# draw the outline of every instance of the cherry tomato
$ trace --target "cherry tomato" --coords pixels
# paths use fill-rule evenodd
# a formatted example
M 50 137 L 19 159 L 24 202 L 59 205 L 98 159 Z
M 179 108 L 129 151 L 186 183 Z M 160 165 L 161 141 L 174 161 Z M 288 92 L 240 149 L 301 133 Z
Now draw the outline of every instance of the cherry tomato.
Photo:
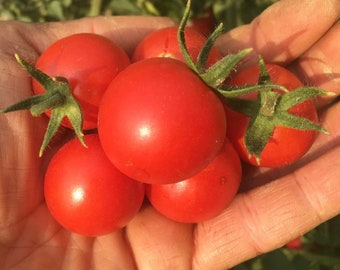
M 197 174 L 190 178 L 176 183 L 161 185 L 154 184 L 146 186 L 146 193 L 151 203 L 160 213 L 169 218 L 179 222 L 195 223 L 210 219 L 220 214 L 230 203 L 236 194 L 240 185 L 241 175 L 241 165 L 240 160 L 236 152 L 230 142 L 227 139 L 222 150 L 212 162 L 207 167 Z
M 136 48 L 133 55 L 132 60 L 134 62 L 144 59 L 148 58 L 159 57 L 167 57 L 174 58 L 181 61 L 185 62 L 180 49 L 179 42 L 177 36 L 178 27 L 168 27 L 157 30 L 146 36 L 144 40 L 142 40 Z M 201 33 L 192 28 L 184 28 L 186 46 L 194 62 L 197 58 L 207 38 Z M 207 68 L 213 64 L 222 58 L 220 52 L 214 47 L 212 47 L 208 59 L 207 64 Z
M 269 140 L 260 156 L 261 162 L 260 166 L 267 167 L 281 167 L 292 163 L 302 157 L 308 150 L 314 142 L 317 132 L 315 131 L 306 131 L 280 126 L 276 126 Z M 228 128 L 227 135 L 233 144 L 241 159 L 254 165 L 258 166 L 257 162 L 254 156 L 250 157 L 249 156 L 244 143 L 244 138 L 247 127 L 249 123 L 249 117 L 226 107 L 226 113 L 228 124 Z M 286 69 L 280 66 L 272 64 L 267 64 L 266 66 L 273 83 L 276 83 L 284 86 L 290 90 L 303 86 L 297 77 L 292 73 Z M 318 119 L 317 112 L 313 100 L 308 100 L 292 107 L 287 111 L 297 116 L 303 117 L 317 123 Z M 259 77 L 259 66 L 252 66 L 236 74 L 228 84 L 235 85 L 256 84 Z
M 89 33 L 79 33 L 60 39 L 48 47 L 39 58 L 36 63 L 36 67 L 48 75 L 65 77 L 70 83 L 72 94 L 80 104 L 84 116 L 83 129 L 94 129 L 97 125 L 97 121 L 98 107 L 103 94 L 114 77 L 123 69 L 131 63 L 126 53 L 112 41 L 100 35 Z M 33 80 L 33 89 L 35 94 L 40 94 L 46 91 L 36 80 Z M 71 127 L 69 121 L 65 118 L 62 123 L 64 126 Z
M 96 236 L 106 234 L 123 227 L 133 218 L 140 208 L 143 201 L 145 189 L 143 184 L 133 180 L 124 175 L 115 168 L 107 158 L 102 150 L 97 134 L 85 135 L 88 148 L 85 148 L 77 139 L 73 139 L 62 147 L 51 160 L 46 173 L 44 187 L 46 204 L 52 215 L 60 224 L 69 230 L 76 233 L 89 236 Z
M 183 63 L 177 60 L 169 58 L 151 58 L 134 63 L 124 70 L 113 80 L 108 89 L 99 108 L 98 125 L 98 132 L 104 151 L 115 166 L 124 173 L 134 179 L 148 183 L 170 183 L 185 179 L 195 174 L 204 168 L 217 154 L 223 145 L 226 129 L 226 121 L 222 103 L 212 90 L 190 69 Z

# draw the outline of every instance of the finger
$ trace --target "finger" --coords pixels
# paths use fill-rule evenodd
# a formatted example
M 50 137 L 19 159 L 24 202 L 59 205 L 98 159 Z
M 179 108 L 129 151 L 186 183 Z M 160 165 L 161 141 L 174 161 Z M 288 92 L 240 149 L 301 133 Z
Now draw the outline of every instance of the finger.
M 138 269 L 162 270 L 171 269 L 186 270 L 191 269 L 192 247 L 192 225 L 179 223 L 169 220 L 157 212 L 153 208 L 148 206 L 141 211 L 129 224 L 127 227 L 127 238 L 131 246 L 136 262 Z
M 89 253 L 93 252 L 92 265 L 95 265 L 95 269 L 135 269 L 135 263 L 131 252 L 129 246 L 127 242 L 124 234 L 124 230 L 119 230 L 108 235 L 96 238 L 93 244 L 92 249 Z M 75 267 L 71 269 L 76 269 Z
M 36 269 L 36 265 L 52 266 L 52 269 L 135 269 L 133 259 L 130 253 L 126 242 L 122 230 L 103 236 L 95 238 L 91 237 L 87 237 L 77 234 L 68 232 L 61 228 L 55 235 L 43 243 L 37 248 L 36 242 L 39 237 L 39 233 L 33 234 L 32 241 L 23 246 L 17 245 L 16 253 L 22 252 L 21 249 L 27 249 L 25 256 L 21 255 L 22 265 L 22 269 Z M 21 258 L 13 258 L 18 261 Z M 41 228 L 37 228 L 36 230 L 40 229 L 41 234 Z
M 194 269 L 224 269 L 229 268 L 258 255 L 280 247 L 292 239 L 305 233 L 321 223 L 337 215 L 340 211 L 340 187 L 338 183 L 338 178 L 340 171 L 340 148 L 339 144 L 336 148 L 292 174 L 277 180 L 266 185 L 238 195 L 232 204 L 222 215 L 215 219 L 198 225 L 195 235 L 196 251 L 194 255 Z
M 224 54 L 232 53 L 244 48 L 253 48 L 254 52 L 250 60 L 249 64 L 255 63 L 257 54 L 262 55 L 265 61 L 278 63 L 284 65 L 288 63 L 299 56 L 317 41 L 320 37 L 324 35 L 331 26 L 336 22 L 340 15 L 340 2 L 337 0 L 317 0 L 313 1 L 307 0 L 302 0 L 298 1 L 292 0 L 281 0 L 270 6 L 251 23 L 232 30 L 220 38 L 217 44 Z
M 36 50 L 40 54 L 52 43 L 63 37 L 76 33 L 86 32 L 99 34 L 107 37 L 113 40 L 130 55 L 138 43 L 150 32 L 160 28 L 175 25 L 175 21 L 168 18 L 141 16 L 113 16 L 111 17 L 89 17 L 72 21 L 47 23 L 41 24 L 25 24 L 24 27 L 18 27 L 18 30 L 23 38 L 29 42 Z M 32 33 L 36 33 L 33 36 Z
M 292 64 L 292 67 L 295 73 L 308 85 L 316 86 L 335 93 L 340 94 L 340 53 L 338 44 L 340 43 L 340 22 L 338 22 L 317 42 L 308 50 L 303 54 L 300 57 L 297 61 Z

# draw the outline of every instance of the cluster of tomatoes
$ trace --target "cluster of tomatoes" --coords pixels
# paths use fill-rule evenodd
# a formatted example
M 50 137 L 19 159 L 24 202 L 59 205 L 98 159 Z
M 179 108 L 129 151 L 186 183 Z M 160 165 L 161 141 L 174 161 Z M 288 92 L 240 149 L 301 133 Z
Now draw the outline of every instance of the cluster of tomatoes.
M 58 150 L 50 162 L 45 175 L 45 199 L 50 212 L 59 223 L 69 230 L 80 234 L 92 236 L 106 234 L 123 227 L 137 214 L 146 198 L 160 213 L 175 221 L 193 223 L 213 218 L 224 210 L 235 196 L 240 185 L 242 171 L 240 159 L 255 165 L 274 167 L 283 166 L 298 160 L 308 150 L 315 138 L 317 127 L 317 113 L 312 100 L 302 92 L 299 105 L 291 102 L 297 98 L 265 87 L 263 92 L 251 91 L 240 98 L 228 98 L 233 85 L 239 91 L 240 87 L 261 84 L 261 75 L 264 69 L 272 80 L 267 85 L 275 83 L 289 90 L 302 87 L 301 82 L 289 71 L 277 65 L 256 66 L 245 69 L 224 81 L 214 89 L 196 72 L 188 64 L 178 41 L 178 27 L 170 27 L 154 31 L 138 45 L 131 57 L 112 41 L 100 35 L 85 33 L 75 34 L 56 41 L 40 57 L 33 68 L 17 55 L 18 60 L 33 76 L 33 89 L 36 96 L 29 99 L 32 104 L 29 108 L 36 114 L 45 111 L 51 118 L 43 144 L 42 152 L 60 124 L 74 129 L 78 137 L 71 140 Z M 191 59 L 205 59 L 198 69 L 203 74 L 214 69 L 215 65 L 223 58 L 218 50 L 212 45 L 207 55 L 202 55 L 202 48 L 206 43 L 206 37 L 194 29 L 184 28 L 185 47 Z M 277 95 L 276 102 L 270 105 L 280 113 L 268 115 L 267 108 L 259 101 Z M 257 137 L 252 135 L 255 128 L 270 136 L 263 142 L 256 141 Z M 285 119 L 285 113 L 297 118 L 293 124 L 280 126 Z M 2 112 L 16 110 L 19 106 L 13 106 Z M 300 124 L 304 127 L 291 127 Z
M 231 144 L 226 138 L 226 115 L 222 101 L 184 62 L 177 40 L 177 27 L 171 27 L 154 32 L 137 47 L 130 61 L 128 56 L 111 41 L 101 36 L 87 33 L 73 35 L 60 40 L 50 46 L 40 57 L 34 66 L 51 76 L 64 76 L 69 82 L 73 96 L 78 102 L 83 114 L 84 146 L 79 139 L 75 138 L 64 145 L 54 156 L 50 162 L 45 177 L 45 197 L 48 208 L 57 221 L 70 230 L 85 235 L 99 235 L 111 232 L 126 225 L 140 209 L 146 196 L 156 209 L 169 218 L 181 222 L 199 222 L 216 216 L 228 205 L 237 192 L 241 178 L 241 165 L 238 155 Z M 187 45 L 193 57 L 197 56 L 206 38 L 196 30 L 186 29 Z M 211 65 L 221 57 L 218 51 L 213 49 L 207 65 Z M 36 94 L 44 91 L 39 83 L 33 79 L 33 88 Z M 79 44 L 87 44 L 86 55 L 79 57 Z M 97 54 L 94 68 L 91 63 L 86 63 L 88 56 L 93 53 Z M 70 121 L 64 118 L 63 126 L 72 127 Z

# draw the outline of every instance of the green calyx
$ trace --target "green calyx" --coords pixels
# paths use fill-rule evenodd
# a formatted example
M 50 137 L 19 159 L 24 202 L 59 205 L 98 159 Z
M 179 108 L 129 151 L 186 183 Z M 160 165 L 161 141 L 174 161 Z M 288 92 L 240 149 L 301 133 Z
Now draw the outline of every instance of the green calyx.
M 327 130 L 310 120 L 295 115 L 289 112 L 289 109 L 298 104 L 317 96 L 328 96 L 334 94 L 315 87 L 301 87 L 291 91 L 282 85 L 273 83 L 267 70 L 263 59 L 259 58 L 260 73 L 258 82 L 255 84 L 239 86 L 229 86 L 224 84 L 225 80 L 236 67 L 243 58 L 249 54 L 252 50 L 251 48 L 242 50 L 235 54 L 227 55 L 210 67 L 206 69 L 206 65 L 209 54 L 215 41 L 223 32 L 223 24 L 218 25 L 213 33 L 209 36 L 196 61 L 191 58 L 185 43 L 184 29 L 189 17 L 191 0 L 188 0 L 184 14 L 179 26 L 178 35 L 178 39 L 182 54 L 188 65 L 200 78 L 220 96 L 225 100 L 228 106 L 232 109 L 250 117 L 250 121 L 245 134 L 245 145 L 250 157 L 254 156 L 260 166 L 260 155 L 268 142 L 276 126 L 282 126 L 302 130 L 311 130 L 328 134 Z M 253 100 L 238 98 L 241 96 L 253 92 L 257 92 L 257 99 Z
M 252 52 L 252 48 L 246 48 L 234 54 L 230 54 L 225 56 L 210 67 L 206 68 L 207 61 L 211 50 L 216 40 L 223 32 L 223 23 L 220 23 L 213 32 L 207 39 L 195 62 L 193 59 L 192 59 L 186 46 L 184 30 L 190 15 L 191 0 L 188 0 L 183 16 L 178 29 L 178 41 L 183 56 L 188 66 L 211 88 L 221 95 L 227 98 L 231 98 L 236 97 L 259 90 L 258 84 L 250 85 L 239 87 L 231 87 L 224 84 L 225 80 L 236 67 L 242 59 Z M 283 91 L 287 91 L 286 87 L 268 82 L 260 86 L 264 89 L 268 89 L 275 88 Z
M 82 111 L 78 103 L 71 94 L 70 85 L 66 79 L 62 77 L 51 77 L 31 65 L 16 54 L 15 57 L 19 64 L 35 79 L 43 86 L 46 91 L 45 93 L 33 96 L 23 100 L 4 109 L 0 110 L 0 114 L 21 110 L 29 110 L 33 116 L 38 116 L 47 110 L 51 110 L 50 120 L 40 149 L 39 156 L 41 156 L 54 135 L 57 131 L 64 117 L 68 118 L 74 130 L 76 135 L 84 146 L 86 146 L 82 129 L 83 120 Z
M 250 117 L 250 121 L 245 134 L 245 145 L 249 155 L 255 157 L 259 166 L 261 161 L 260 156 L 262 152 L 269 140 L 275 128 L 279 126 L 302 130 L 311 130 L 328 134 L 328 131 L 316 123 L 305 118 L 297 116 L 287 111 L 294 106 L 314 97 L 322 95 L 328 96 L 333 94 L 315 87 L 301 87 L 289 92 L 279 93 L 271 87 L 261 87 L 271 85 L 270 77 L 262 58 L 259 59 L 260 73 L 258 88 L 258 95 L 256 100 L 233 98 L 226 99 L 228 106 L 232 109 Z
M 178 39 L 182 54 L 187 64 L 194 72 L 198 74 L 201 79 L 209 86 L 214 89 L 220 86 L 229 75 L 230 73 L 241 60 L 253 50 L 251 48 L 245 49 L 235 54 L 231 54 L 226 56 L 211 66 L 210 68 L 206 69 L 206 64 L 211 50 L 216 40 L 223 32 L 223 23 L 219 24 L 213 32 L 207 39 L 195 62 L 191 57 L 188 50 L 186 46 L 184 31 L 186 25 L 190 14 L 191 0 L 188 0 L 183 16 L 178 29 Z
M 281 85 L 273 83 L 261 57 L 259 60 L 260 74 L 258 82 L 256 84 L 240 86 L 229 86 L 223 83 L 225 80 L 236 67 L 242 59 L 250 53 L 252 49 L 244 49 L 235 54 L 227 55 L 210 67 L 206 69 L 206 65 L 209 54 L 215 41 L 223 32 L 223 24 L 218 25 L 215 30 L 207 39 L 196 61 L 191 58 L 185 43 L 184 29 L 189 17 L 191 0 L 188 0 L 186 8 L 178 30 L 178 39 L 182 54 L 188 65 L 201 79 L 219 95 L 223 97 L 230 108 L 243 114 L 248 115 L 250 119 L 245 136 L 245 145 L 250 157 L 254 155 L 259 165 L 261 161 L 260 156 L 264 148 L 268 142 L 276 126 L 282 126 L 302 130 L 312 130 L 324 133 L 329 133 L 323 127 L 307 119 L 291 114 L 288 110 L 294 106 L 307 100 L 320 95 L 331 95 L 332 93 L 313 87 L 303 87 L 290 91 L 285 87 Z M 241 96 L 253 92 L 257 92 L 257 99 L 253 100 L 238 98 Z

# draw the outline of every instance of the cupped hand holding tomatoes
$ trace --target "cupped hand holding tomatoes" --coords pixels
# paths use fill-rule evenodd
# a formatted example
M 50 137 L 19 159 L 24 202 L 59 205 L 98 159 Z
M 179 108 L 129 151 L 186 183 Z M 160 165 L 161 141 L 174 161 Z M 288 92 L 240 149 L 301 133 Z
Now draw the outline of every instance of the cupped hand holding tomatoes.
M 319 136 L 312 159 L 296 170 L 287 172 L 282 177 L 282 170 L 273 170 L 270 177 L 277 180 L 240 194 L 224 214 L 208 222 L 193 225 L 181 224 L 164 219 L 148 206 L 129 224 L 127 229 L 107 236 L 94 239 L 79 236 L 60 229 L 51 218 L 45 206 L 42 191 L 42 177 L 48 154 L 39 159 L 37 155 L 46 126 L 45 118 L 34 118 L 24 113 L 1 116 L 1 190 L 0 219 L 1 227 L 0 240 L 3 253 L 0 265 L 35 270 L 43 265 L 52 269 L 67 265 L 74 268 L 90 265 L 94 268 L 125 269 L 162 267 L 168 269 L 175 266 L 191 268 L 220 269 L 230 268 L 262 252 L 267 252 L 336 215 L 340 210 L 338 175 L 339 171 L 339 102 L 322 115 L 323 124 L 330 130 L 332 136 Z M 239 50 L 241 46 L 256 46 L 268 61 L 286 61 L 297 65 L 301 64 L 300 73 L 311 83 L 339 93 L 339 81 L 330 75 L 336 75 L 340 58 L 339 50 L 335 49 L 339 43 L 338 1 L 317 0 L 319 8 L 315 9 L 314 5 L 306 5 L 310 0 L 298 1 L 279 1 L 258 20 L 225 36 L 232 40 L 222 40 L 221 47 L 226 51 Z M 4 106 L 31 95 L 31 87 L 26 73 L 22 72 L 13 58 L 13 52 L 42 51 L 47 44 L 58 38 L 79 31 L 95 31 L 99 34 L 107 35 L 125 45 L 126 50 L 131 50 L 140 38 L 152 30 L 174 23 L 163 18 L 133 17 L 113 17 L 90 18 L 60 23 L 36 24 L 11 21 L 1 22 L 0 49 L 2 57 L 1 68 L 1 104 Z M 266 179 L 269 175 L 262 170 L 255 169 L 250 178 Z M 59 139 L 65 133 L 59 132 Z M 247 41 L 261 43 L 251 44 Z
M 194 223 L 205 221 L 213 218 L 220 214 L 230 203 L 236 195 L 241 181 L 242 170 L 239 157 L 229 140 L 226 140 L 223 148 L 213 161 L 203 170 L 190 178 L 179 182 L 168 184 L 152 184 L 146 186 L 146 193 L 153 207 L 166 217 L 179 222 Z
M 222 147 L 224 142 L 226 129 L 226 119 L 222 103 L 213 91 L 190 69 L 183 63 L 178 60 L 169 58 L 151 58 L 134 63 L 117 75 L 110 85 L 99 108 L 98 125 L 99 136 L 105 152 L 113 164 L 124 173 L 134 179 L 148 183 L 167 183 L 176 182 L 190 177 L 199 172 L 213 160 Z
M 123 174 L 114 167 L 103 152 L 97 134 L 85 135 L 88 148 L 85 148 L 77 139 L 73 139 L 62 147 L 55 155 L 49 164 L 45 177 L 44 191 L 46 204 L 52 215 L 61 225 L 71 231 L 82 235 L 91 236 L 97 236 L 110 233 L 125 226 L 138 212 L 143 202 L 145 189 L 143 184 L 133 180 Z

